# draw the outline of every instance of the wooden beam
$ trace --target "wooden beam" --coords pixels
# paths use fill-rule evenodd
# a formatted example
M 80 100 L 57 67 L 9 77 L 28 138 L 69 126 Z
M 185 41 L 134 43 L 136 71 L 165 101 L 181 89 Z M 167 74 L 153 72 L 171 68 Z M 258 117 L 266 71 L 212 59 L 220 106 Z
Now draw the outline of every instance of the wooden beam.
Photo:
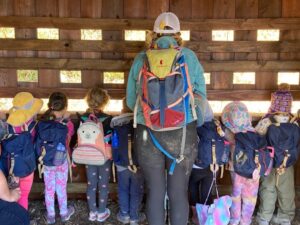
M 0 58 L 0 68 L 4 68 L 33 69 L 50 69 L 73 70 L 97 70 L 120 71 L 129 70 L 132 63 L 131 60 L 110 60 L 88 59 L 63 59 L 41 58 L 31 58 L 27 57 L 25 58 Z
M 17 88 L 11 87 L 1 87 L 0 92 L 0 98 L 6 98 L 15 96 L 16 93 L 24 91 L 31 92 L 35 97 L 42 98 L 47 98 L 54 91 L 52 90 L 60 91 L 66 94 L 69 98 L 76 99 L 80 99 L 84 98 L 87 92 L 88 88 L 44 88 L 38 87 L 33 89 L 29 87 L 21 87 Z M 262 101 L 266 101 L 270 100 L 270 97 L 272 90 L 207 90 L 209 100 L 229 101 L 233 100 Z M 115 89 L 111 88 L 105 88 L 108 92 L 110 96 L 114 99 L 119 99 L 123 98 L 126 94 L 126 89 L 124 88 Z M 294 100 L 300 100 L 300 90 L 291 90 Z
M 4 39 L 0 43 L 0 50 L 7 50 L 14 51 L 23 50 L 46 51 L 58 51 L 93 52 L 112 52 L 137 53 L 144 49 L 144 42 L 136 41 L 132 41 L 128 42 L 124 41 L 86 41 L 64 40 L 30 40 Z M 300 41 L 290 41 L 268 42 L 246 41 L 224 42 L 202 41 L 190 41 L 185 43 L 185 46 L 196 52 L 271 52 L 300 52 Z
M 44 27 L 64 29 L 91 29 L 114 30 L 135 29 L 152 30 L 153 28 L 154 20 L 150 19 L 107 19 L 85 18 L 50 17 L 10 16 L 2 16 L 0 19 L 0 26 L 20 28 L 31 28 Z M 195 31 L 199 31 L 217 29 L 249 30 L 264 29 L 296 30 L 300 28 L 300 18 L 264 18 L 260 19 L 189 19 L 181 20 L 181 26 L 183 30 L 187 29 Z
M 0 68 L 27 69 L 49 69 L 72 70 L 93 70 L 116 71 L 128 71 L 132 64 L 132 60 L 111 60 L 89 59 L 64 59 L 42 58 L 32 58 L 28 57 L 24 58 L 7 58 L 0 58 Z M 300 61 L 243 61 L 221 60 L 211 60 L 209 61 L 201 61 L 202 67 L 203 65 L 205 71 L 210 72 L 231 72 L 236 71 L 240 72 L 247 71 L 292 71 L 300 71 Z

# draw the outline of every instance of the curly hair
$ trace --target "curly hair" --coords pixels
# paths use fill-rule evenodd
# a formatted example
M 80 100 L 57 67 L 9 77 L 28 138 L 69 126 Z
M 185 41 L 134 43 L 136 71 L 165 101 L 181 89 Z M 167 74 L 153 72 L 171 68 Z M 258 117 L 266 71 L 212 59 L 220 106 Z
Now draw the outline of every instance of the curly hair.
M 145 47 L 148 49 L 153 47 L 155 46 L 153 46 L 156 40 L 162 36 L 166 35 L 164 34 L 159 34 L 152 31 L 149 31 L 148 29 L 146 36 Z M 183 45 L 183 41 L 181 37 L 181 33 L 179 32 L 177 33 L 169 35 L 172 36 L 176 41 L 178 45 L 178 46 L 182 46 Z
M 106 90 L 102 89 L 100 85 L 96 85 L 87 92 L 85 99 L 87 103 L 89 108 L 88 109 L 89 112 L 100 111 L 98 110 L 102 111 L 109 101 L 110 97 L 107 92 Z

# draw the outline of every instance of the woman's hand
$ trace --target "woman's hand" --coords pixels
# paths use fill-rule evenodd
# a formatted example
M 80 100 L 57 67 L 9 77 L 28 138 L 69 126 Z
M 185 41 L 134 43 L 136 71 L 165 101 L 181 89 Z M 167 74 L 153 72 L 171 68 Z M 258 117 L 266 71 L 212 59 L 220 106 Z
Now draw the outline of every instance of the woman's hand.
M 21 193 L 21 192 L 20 188 L 18 188 L 10 190 L 11 200 L 11 202 L 17 202 L 19 200 Z

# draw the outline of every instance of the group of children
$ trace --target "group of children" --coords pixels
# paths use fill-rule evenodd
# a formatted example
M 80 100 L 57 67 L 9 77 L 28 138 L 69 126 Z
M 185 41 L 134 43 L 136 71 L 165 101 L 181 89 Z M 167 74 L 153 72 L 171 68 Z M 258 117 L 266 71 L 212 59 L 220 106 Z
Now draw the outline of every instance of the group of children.
M 289 137 L 271 137 L 268 132 L 274 124 L 278 127 L 282 123 L 289 124 L 286 129 L 293 130 L 292 144 L 288 148 L 299 148 L 300 135 L 298 121 L 292 119 L 291 110 L 292 97 L 287 85 L 281 85 L 280 90 L 272 94 L 271 105 L 268 112 L 255 128 L 252 124 L 251 117 L 245 105 L 240 102 L 229 103 L 222 112 L 221 119 L 225 129 L 220 131 L 230 148 L 228 167 L 230 171 L 233 185 L 230 225 L 250 225 L 259 192 L 260 200 L 257 218 L 259 225 L 268 225 L 271 221 L 283 225 L 290 225 L 295 215 L 295 205 L 294 174 L 292 162 L 289 164 L 289 154 L 284 158 L 284 162 L 274 168 L 265 168 L 265 173 L 261 176 L 262 166 L 257 166 L 251 173 L 251 177 L 239 172 L 237 155 L 234 154 L 241 134 L 252 133 L 247 138 L 254 143 L 260 138 L 266 136 L 269 144 L 276 149 L 275 142 Z M 32 141 L 41 140 L 41 152 L 35 154 L 39 159 L 39 170 L 44 173 L 45 191 L 45 200 L 47 211 L 46 219 L 48 224 L 54 224 L 56 219 L 55 214 L 54 202 L 56 192 L 59 205 L 61 220 L 68 221 L 75 211 L 74 207 L 67 204 L 67 189 L 68 173 L 72 163 L 69 159 L 71 155 L 71 151 L 69 147 L 71 138 L 74 133 L 74 126 L 67 111 L 68 102 L 66 95 L 60 92 L 55 92 L 50 95 L 47 111 L 37 121 L 37 115 L 42 107 L 42 101 L 25 92 L 17 93 L 13 101 L 13 107 L 10 111 L 6 124 L 9 135 L 4 136 L 2 143 L 2 151 L 10 148 L 12 138 L 25 133 L 31 137 Z M 107 207 L 112 160 L 117 167 L 119 202 L 120 209 L 117 218 L 120 222 L 133 225 L 145 220 L 145 215 L 140 211 L 144 188 L 142 175 L 135 155 L 132 151 L 133 129 L 133 116 L 124 101 L 122 115 L 115 117 L 106 114 L 102 111 L 108 102 L 109 97 L 106 91 L 97 86 L 87 92 L 86 100 L 88 105 L 87 112 L 80 117 L 83 118 L 93 114 L 102 122 L 104 135 L 111 134 L 112 156 L 102 165 L 86 165 L 87 183 L 87 198 L 89 210 L 89 220 L 103 222 L 110 216 L 110 211 Z M 8 176 L 10 185 L 17 183 L 21 190 L 20 205 L 28 210 L 28 197 L 33 182 L 34 172 L 36 165 L 28 165 L 27 172 L 21 171 L 21 165 L 32 161 L 31 155 L 21 161 L 18 156 L 10 153 L 9 157 L 14 159 L 8 162 L 3 153 L 1 159 L 1 169 Z M 190 199 L 194 216 L 193 221 L 198 224 L 195 205 L 199 203 L 212 203 L 206 201 L 209 196 L 210 187 L 214 177 L 210 167 L 200 162 L 198 157 L 194 164 L 189 183 Z M 216 124 L 211 108 L 206 101 L 205 124 L 210 123 Z M 55 147 L 58 151 L 50 152 L 55 141 L 50 141 L 51 137 L 60 139 Z M 54 133 L 49 132 L 43 137 L 45 129 L 51 130 L 52 125 L 56 129 Z M 277 200 L 279 205 L 277 216 L 273 215 Z M 199 131 L 198 135 L 201 143 L 201 133 L 206 131 Z M 66 154 L 59 154 L 61 147 Z M 219 122 L 216 129 L 221 129 Z M 199 185 L 201 185 L 201 191 L 199 194 Z M 98 202 L 95 200 L 98 192 Z M 255 161 L 256 165 L 259 165 L 259 161 Z M 259 144 L 253 148 L 259 148 Z M 272 170 L 266 173 L 267 169 Z
M 10 188 L 20 188 L 21 196 L 17 202 L 27 210 L 28 206 L 28 198 L 33 182 L 34 172 L 37 167 L 40 175 L 44 173 L 45 193 L 45 201 L 47 212 L 45 217 L 47 224 L 55 224 L 56 220 L 55 211 L 55 193 L 56 193 L 62 222 L 68 221 L 75 212 L 74 206 L 68 206 L 67 199 L 67 187 L 68 175 L 74 165 L 70 159 L 72 154 L 70 147 L 70 140 L 74 133 L 74 126 L 67 111 L 68 101 L 66 95 L 60 92 L 55 92 L 50 95 L 46 112 L 38 119 L 37 116 L 41 109 L 43 104 L 42 100 L 33 97 L 31 93 L 25 92 L 20 92 L 13 99 L 13 107 L 9 112 L 9 116 L 6 122 L 1 122 L 2 141 L 1 169 L 7 177 Z M 86 96 L 88 108 L 84 114 L 80 116 L 80 120 L 93 115 L 101 122 L 104 135 L 110 134 L 114 128 L 113 150 L 111 155 L 110 139 L 106 146 L 110 154 L 103 165 L 86 165 L 87 183 L 87 199 L 89 210 L 89 220 L 103 222 L 110 216 L 110 211 L 107 207 L 107 202 L 109 191 L 109 183 L 113 159 L 117 168 L 120 210 L 116 217 L 121 223 L 135 225 L 144 220 L 146 216 L 140 212 L 144 189 L 142 176 L 135 157 L 131 151 L 131 137 L 133 137 L 132 114 L 128 113 L 121 117 L 115 117 L 105 114 L 103 110 L 109 100 L 108 92 L 96 86 L 89 90 Z M 17 150 L 13 146 L 21 146 Z M 98 203 L 96 200 L 98 191 Z M 23 156 L 19 155 L 21 151 Z
M 230 208 L 230 225 L 250 225 L 251 223 L 258 195 L 259 195 L 259 206 L 256 220 L 259 225 L 267 225 L 271 224 L 290 225 L 295 215 L 295 200 L 294 171 L 293 166 L 296 162 L 299 155 L 300 140 L 299 115 L 294 117 L 291 113 L 292 103 L 293 99 L 288 84 L 280 84 L 278 91 L 272 93 L 271 102 L 268 112 L 258 123 L 254 128 L 252 125 L 251 117 L 245 104 L 238 102 L 232 102 L 225 106 L 221 115 L 221 120 L 224 126 L 223 132 L 219 137 L 223 136 L 225 139 L 224 147 L 229 142 L 230 153 L 227 167 L 231 174 L 232 188 L 231 199 L 232 197 L 232 204 Z M 205 164 L 199 164 L 204 157 L 199 156 L 194 165 L 190 181 L 191 205 L 193 213 L 193 221 L 197 224 L 199 224 L 197 216 L 196 203 L 204 204 L 208 197 L 210 185 L 213 179 L 213 173 L 209 167 L 200 167 Z M 206 127 L 214 121 L 211 108 L 206 106 L 205 122 L 202 127 Z M 203 141 L 203 135 L 198 134 L 200 139 L 199 144 L 205 145 Z M 278 208 L 277 215 L 274 214 L 277 202 Z M 247 149 L 250 149 L 250 155 L 245 153 Z M 221 133 L 217 129 L 215 125 L 216 133 Z M 199 185 L 202 185 L 199 193 Z

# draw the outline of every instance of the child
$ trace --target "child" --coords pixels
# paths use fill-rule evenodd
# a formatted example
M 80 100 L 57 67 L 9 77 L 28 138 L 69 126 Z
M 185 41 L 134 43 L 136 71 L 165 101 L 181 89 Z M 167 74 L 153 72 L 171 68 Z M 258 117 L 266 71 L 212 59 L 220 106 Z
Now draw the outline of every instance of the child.
M 255 207 L 257 196 L 259 184 L 259 178 L 255 177 L 254 179 L 244 177 L 234 172 L 233 157 L 233 153 L 235 150 L 235 135 L 241 132 L 245 133 L 250 132 L 255 132 L 255 131 L 251 124 L 251 117 L 246 106 L 240 102 L 232 102 L 224 107 L 221 117 L 222 117 L 222 121 L 226 128 L 225 135 L 226 139 L 230 142 L 231 156 L 231 160 L 229 164 L 233 186 L 232 197 L 233 202 L 230 211 L 231 215 L 230 224 L 233 225 L 243 224 L 244 225 L 250 225 Z
M 45 194 L 45 200 L 47 212 L 46 221 L 47 219 L 47 224 L 55 224 L 55 209 L 54 205 L 55 193 L 57 194 L 60 212 L 61 220 L 62 222 L 68 221 L 75 211 L 74 206 L 67 206 L 67 183 L 68 177 L 69 163 L 66 156 L 62 161 L 60 165 L 53 165 L 55 155 L 46 148 L 46 154 L 44 158 L 44 172 Z M 41 121 L 38 125 L 37 130 L 37 135 L 39 138 L 42 136 L 42 132 L 45 132 L 42 127 L 42 124 L 52 124 L 62 126 L 65 130 L 65 137 L 55 137 L 63 140 L 59 143 L 64 146 L 68 149 L 70 139 L 74 132 L 74 128 L 73 124 L 70 120 L 67 111 L 68 101 L 66 95 L 60 92 L 55 92 L 50 95 L 48 105 L 48 109 L 43 115 Z M 46 130 L 51 128 L 46 126 Z M 59 130 L 57 130 L 58 135 Z M 51 138 L 49 134 L 49 139 Z
M 143 178 L 142 174 L 140 170 L 137 166 L 137 160 L 132 148 L 133 146 L 132 139 L 133 141 L 133 115 L 130 110 L 126 105 L 126 101 L 127 100 L 123 99 L 123 106 L 122 115 L 113 118 L 111 122 L 111 127 L 114 129 L 113 134 L 112 146 L 113 152 L 113 160 L 116 165 L 118 173 L 118 189 L 120 210 L 117 216 L 118 221 L 125 224 L 130 223 L 130 225 L 136 225 L 141 222 L 145 219 L 145 215 L 139 212 L 144 190 L 143 182 Z
M 100 166 L 90 165 L 86 165 L 86 170 L 88 183 L 87 190 L 87 197 L 89 209 L 89 221 L 95 221 L 104 222 L 110 215 L 110 211 L 107 207 L 106 209 L 109 190 L 108 189 L 109 182 L 111 171 L 111 167 L 112 161 L 110 159 L 105 162 L 105 164 Z M 88 108 L 86 113 L 82 117 L 82 119 L 87 119 L 90 114 L 94 114 L 102 122 L 104 131 L 104 136 L 111 132 L 110 124 L 111 122 L 112 116 L 105 114 L 103 111 L 109 100 L 109 96 L 106 91 L 99 86 L 95 86 L 95 87 L 89 90 L 86 96 L 86 100 L 89 108 Z M 98 209 L 96 203 L 96 191 L 98 187 L 99 198 L 98 201 Z
M 293 99 L 288 84 L 279 84 L 279 90 L 273 93 L 271 99 L 271 105 L 266 116 L 260 121 L 256 127 L 257 131 L 262 134 L 266 134 L 268 140 L 275 150 L 275 156 L 274 167 L 270 175 L 262 180 L 259 192 L 260 196 L 260 203 L 257 218 L 259 225 L 267 225 L 271 222 L 277 224 L 286 225 L 290 225 L 295 215 L 295 198 L 294 175 L 294 169 L 293 165 L 288 166 L 281 164 L 282 162 L 276 162 L 278 152 L 281 146 L 289 146 L 288 149 L 290 153 L 294 149 L 299 148 L 300 133 L 298 125 L 294 124 L 290 121 L 292 117 L 291 113 L 292 101 Z M 278 208 L 277 215 L 273 215 L 275 209 L 276 201 L 278 201 Z M 272 123 L 276 123 L 275 127 Z M 293 158 L 292 156 L 289 160 Z
M 197 216 L 196 205 L 197 203 L 204 204 L 207 197 L 208 197 L 208 201 L 207 204 L 211 204 L 211 196 L 208 196 L 209 191 L 211 184 L 213 180 L 213 172 L 211 171 L 209 166 L 204 168 L 197 163 L 197 158 L 195 163 L 194 163 L 189 182 L 190 202 L 191 207 L 193 215 L 192 219 L 195 224 L 199 225 L 198 217 Z M 206 104 L 204 108 L 205 108 L 204 123 L 208 123 L 212 121 L 214 117 L 213 112 L 207 100 L 204 100 Z M 201 149 L 198 146 L 198 151 Z M 200 131 L 198 127 L 197 132 Z
M 13 106 L 9 111 L 9 116 L 6 122 L 9 124 L 8 131 L 11 134 L 20 134 L 29 131 L 31 134 L 32 144 L 34 138 L 35 132 L 36 116 L 41 109 L 43 104 L 42 100 L 33 97 L 31 93 L 27 92 L 19 92 L 14 98 L 12 102 Z M 32 151 L 33 161 L 27 162 L 35 165 L 30 166 L 32 169 L 29 174 L 24 177 L 18 177 L 18 174 L 14 172 L 14 174 L 16 177 L 16 181 L 19 185 L 21 193 L 20 200 L 19 198 L 18 203 L 26 209 L 28 209 L 28 197 L 32 186 L 34 175 L 34 170 L 36 167 L 34 157 L 33 143 L 32 145 L 32 149 L 24 149 L 24 151 Z M 22 168 L 22 166 L 20 162 L 13 167 L 16 167 Z M 26 162 L 26 166 L 24 168 L 28 168 L 28 164 Z M 4 152 L 5 148 L 2 148 Z M 24 163 L 26 160 L 24 158 Z M 5 172 L 8 173 L 8 171 Z

